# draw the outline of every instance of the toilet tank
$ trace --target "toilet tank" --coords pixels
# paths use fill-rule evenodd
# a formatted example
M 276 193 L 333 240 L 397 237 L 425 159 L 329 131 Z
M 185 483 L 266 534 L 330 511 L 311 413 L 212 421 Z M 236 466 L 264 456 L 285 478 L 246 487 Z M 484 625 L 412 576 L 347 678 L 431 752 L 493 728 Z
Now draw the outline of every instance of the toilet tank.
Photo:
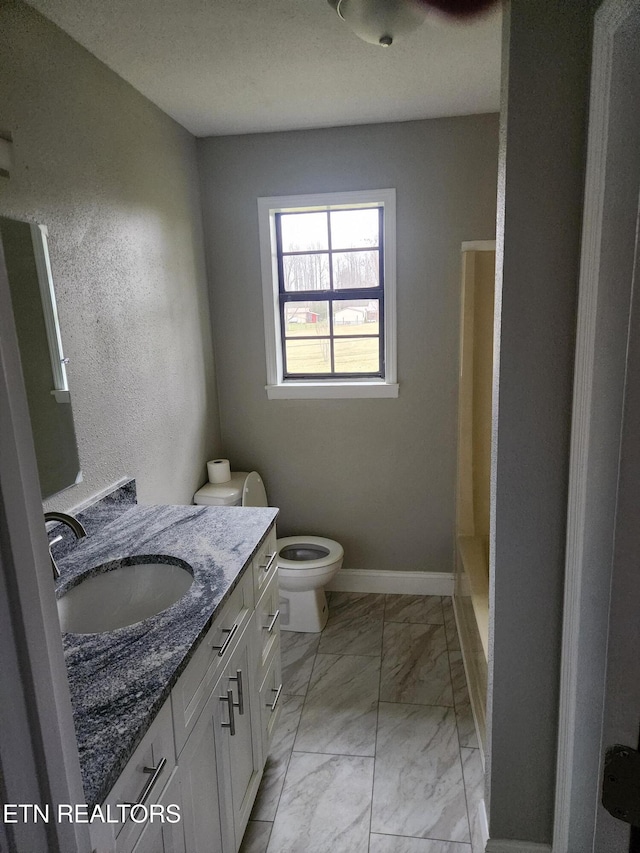
M 238 506 L 242 505 L 245 482 L 248 478 L 247 472 L 232 472 L 231 479 L 224 483 L 212 484 L 214 483 L 207 483 L 194 494 L 194 504 L 198 505 L 219 506 Z

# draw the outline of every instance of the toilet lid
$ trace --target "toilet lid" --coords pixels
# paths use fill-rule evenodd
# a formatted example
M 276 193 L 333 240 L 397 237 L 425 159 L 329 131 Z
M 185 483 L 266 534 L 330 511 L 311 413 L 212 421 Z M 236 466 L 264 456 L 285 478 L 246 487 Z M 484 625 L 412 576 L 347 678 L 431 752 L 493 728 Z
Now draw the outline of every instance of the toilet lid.
M 255 471 L 248 474 L 244 483 L 242 498 L 242 507 L 268 507 L 266 491 L 262 480 L 259 474 Z
M 328 538 L 313 536 L 292 536 L 277 540 L 278 555 L 277 559 L 278 567 L 289 570 L 306 571 L 317 569 L 323 569 L 327 566 L 343 559 L 344 553 L 342 546 L 337 542 Z

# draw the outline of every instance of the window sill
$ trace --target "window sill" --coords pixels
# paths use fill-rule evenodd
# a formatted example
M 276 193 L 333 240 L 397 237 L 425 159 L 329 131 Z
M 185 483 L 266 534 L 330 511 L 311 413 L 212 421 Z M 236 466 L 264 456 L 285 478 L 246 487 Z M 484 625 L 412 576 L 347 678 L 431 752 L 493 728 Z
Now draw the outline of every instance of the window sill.
M 387 383 L 382 381 L 354 382 L 303 382 L 289 381 L 281 384 L 265 386 L 268 399 L 347 399 L 370 398 L 397 398 L 399 393 L 399 385 L 395 383 Z

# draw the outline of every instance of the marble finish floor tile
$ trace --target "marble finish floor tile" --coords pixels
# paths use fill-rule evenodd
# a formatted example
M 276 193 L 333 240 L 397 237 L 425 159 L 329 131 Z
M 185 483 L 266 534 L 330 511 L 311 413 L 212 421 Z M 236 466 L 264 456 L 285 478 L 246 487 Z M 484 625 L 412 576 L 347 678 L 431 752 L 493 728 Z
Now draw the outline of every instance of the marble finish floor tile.
M 444 615 L 440 596 L 386 594 L 385 599 L 385 608 L 384 617 L 385 621 L 427 624 L 444 624 Z
M 483 812 L 484 806 L 484 771 L 479 749 L 460 748 L 465 789 L 471 834 L 472 853 L 484 853 L 486 840 L 484 826 L 486 819 Z
M 345 654 L 350 655 L 381 656 L 383 624 L 382 615 L 374 617 L 365 614 L 351 618 L 339 617 L 330 617 L 322 634 L 318 651 L 323 654 Z
M 281 657 L 283 688 L 284 692 L 289 695 L 305 695 L 313 666 L 321 635 L 317 633 L 302 633 L 286 631 L 281 631 Z
M 371 826 L 372 833 L 416 837 L 470 843 L 470 837 L 454 710 L 439 706 L 425 706 L 380 702 L 379 711 Z
M 269 853 L 367 853 L 368 849 L 374 758 L 327 755 L 293 752 L 267 852 Z
M 329 618 L 336 619 L 345 618 L 350 620 L 362 616 L 367 616 L 377 619 L 382 619 L 384 615 L 385 603 L 385 595 L 381 594 L 346 592 L 332 592 L 329 604 Z
M 384 628 L 380 697 L 382 701 L 420 704 L 454 706 L 446 639 L 443 626 L 386 622 Z
M 461 652 L 453 650 L 449 652 L 449 656 L 453 689 L 454 702 L 456 713 L 459 741 L 461 747 L 478 748 L 479 744 L 466 679 L 463 660 Z
M 319 653 L 316 658 L 294 747 L 296 751 L 367 756 L 375 755 L 376 731 L 380 673 L 380 658 L 364 656 L 342 655 L 328 655 Z
M 371 834 L 370 841 L 369 853 L 472 853 L 471 845 L 465 843 L 453 842 L 376 834 Z
M 250 820 L 247 825 L 239 851 L 239 853 L 266 853 L 272 828 L 272 822 Z
M 442 597 L 444 619 L 447 641 L 449 650 L 460 650 L 461 646 L 456 624 L 452 598 L 450 596 Z
M 287 768 L 301 715 L 304 697 L 295 695 L 287 697 L 283 695 L 280 716 L 251 816 L 252 820 L 259 821 L 273 821 L 275 816 Z

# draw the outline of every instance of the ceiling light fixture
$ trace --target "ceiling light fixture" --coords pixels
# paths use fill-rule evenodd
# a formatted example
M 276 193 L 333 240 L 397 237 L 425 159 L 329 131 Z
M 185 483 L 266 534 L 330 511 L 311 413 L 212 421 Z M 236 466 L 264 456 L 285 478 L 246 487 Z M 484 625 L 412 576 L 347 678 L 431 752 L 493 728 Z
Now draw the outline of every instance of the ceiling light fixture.
M 395 42 L 397 38 L 407 34 L 418 28 L 428 15 L 428 7 L 416 0 L 328 0 L 329 4 L 357 36 L 368 43 L 388 47 Z

